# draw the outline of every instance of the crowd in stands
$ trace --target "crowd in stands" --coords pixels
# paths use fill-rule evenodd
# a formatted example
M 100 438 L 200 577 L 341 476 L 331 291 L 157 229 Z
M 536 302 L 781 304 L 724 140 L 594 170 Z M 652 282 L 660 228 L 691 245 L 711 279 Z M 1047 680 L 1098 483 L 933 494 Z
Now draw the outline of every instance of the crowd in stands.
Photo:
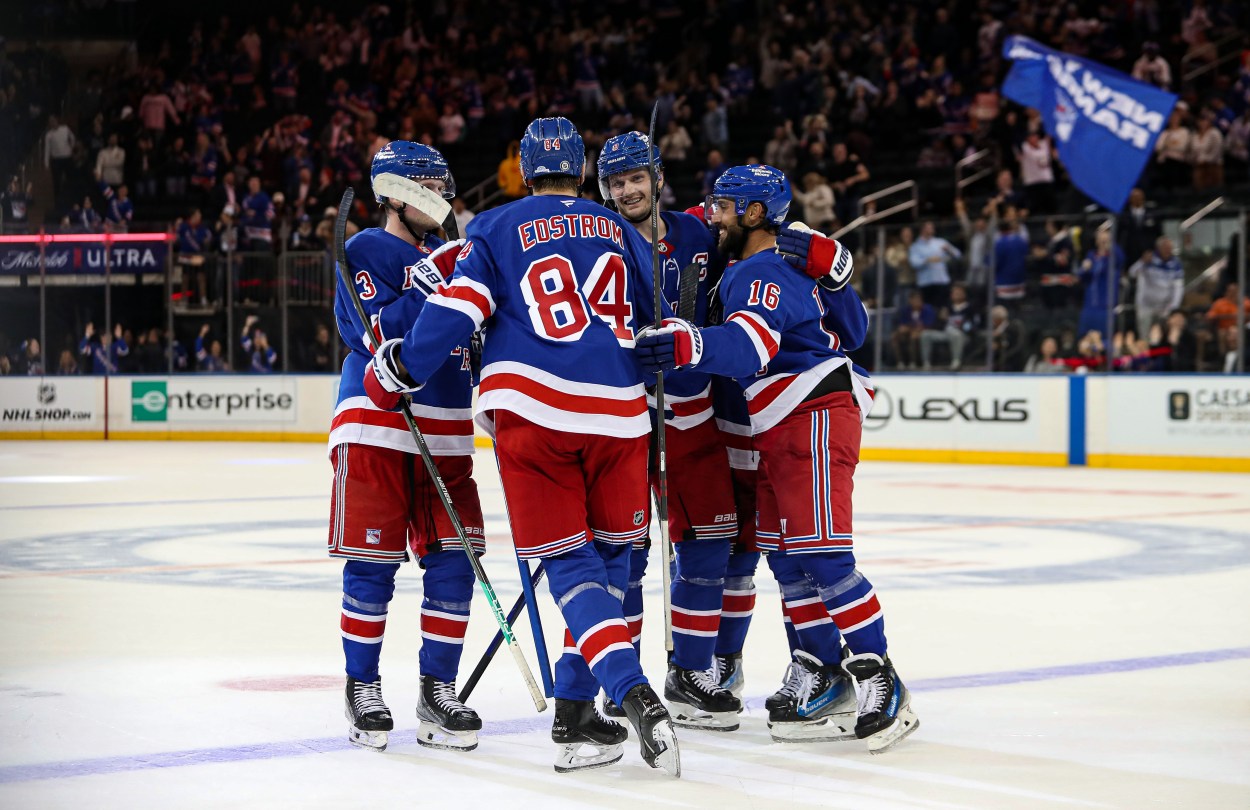
M 889 365 L 925 366 L 926 351 L 973 350 L 989 325 L 951 319 L 952 283 L 964 284 L 971 308 L 984 314 L 991 256 L 996 301 L 1011 314 L 1060 302 L 1077 310 L 1078 344 L 1110 306 L 1093 292 L 1112 263 L 1125 278 L 1146 249 L 1134 244 L 1116 262 L 1092 240 L 1064 248 L 1066 226 L 1026 224 L 1025 217 L 1071 210 L 1072 192 L 1037 114 L 1006 101 L 998 89 L 1009 64 L 999 56 L 1003 39 L 1014 32 L 1108 64 L 1183 95 L 1142 181 L 1146 191 L 1165 200 L 1182 190 L 1213 190 L 1250 181 L 1250 61 L 1221 67 L 1183 84 L 1183 72 L 1216 60 L 1227 34 L 1247 31 L 1247 6 L 1227 0 L 1135 4 L 1014 2 L 983 0 L 898 4 L 866 2 L 754 3 L 743 0 L 657 1 L 644 6 L 617 0 L 518 5 L 481 2 L 347 5 L 326 0 L 273 10 L 228 3 L 197 20 L 139 20 L 139 47 L 108 70 L 92 72 L 68 96 L 64 117 L 47 116 L 39 153 L 54 179 L 52 221 L 72 230 L 122 229 L 137 221 L 173 222 L 187 296 L 212 300 L 213 283 L 193 257 L 226 251 L 324 250 L 330 238 L 330 213 L 348 184 L 367 202 L 368 166 L 374 152 L 393 137 L 429 142 L 448 155 L 461 191 L 494 177 L 500 203 L 525 194 L 516 165 L 516 138 L 527 122 L 538 115 L 568 115 L 585 135 L 588 163 L 586 195 L 597 195 L 593 163 L 605 138 L 646 125 L 653 103 L 669 182 L 664 203 L 681 208 L 699 201 L 725 167 L 750 160 L 772 163 L 790 174 L 797 194 L 793 217 L 830 232 L 864 212 L 859 199 L 888 178 L 951 171 L 956 160 L 988 148 L 999 171 L 986 189 L 956 196 L 948 185 L 922 199 L 926 215 L 955 214 L 960 225 L 939 234 L 924 224 L 886 249 L 889 297 L 877 305 L 901 317 L 915 288 L 939 325 L 925 342 L 888 330 Z M 1022 368 L 1036 343 L 1031 326 L 1024 351 L 996 353 Z M 875 247 L 850 236 L 860 266 L 872 264 Z M 473 214 L 460 201 L 456 207 L 462 226 Z M 360 204 L 357 225 L 368 224 L 368 205 Z M 1151 298 L 1153 322 L 1167 316 Z

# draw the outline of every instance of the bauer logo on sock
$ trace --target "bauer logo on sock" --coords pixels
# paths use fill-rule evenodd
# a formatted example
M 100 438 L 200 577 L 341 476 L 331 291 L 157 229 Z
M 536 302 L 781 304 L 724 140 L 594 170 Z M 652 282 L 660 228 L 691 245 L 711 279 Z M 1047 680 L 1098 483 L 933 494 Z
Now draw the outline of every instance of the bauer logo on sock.
M 377 529 L 366 529 L 366 544 L 373 545 L 381 545 L 381 530 Z

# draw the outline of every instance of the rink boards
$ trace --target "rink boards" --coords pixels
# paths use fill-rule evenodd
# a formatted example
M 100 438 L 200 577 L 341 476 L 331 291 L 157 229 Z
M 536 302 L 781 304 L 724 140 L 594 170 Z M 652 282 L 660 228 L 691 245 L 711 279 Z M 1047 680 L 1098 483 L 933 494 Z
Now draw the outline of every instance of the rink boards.
M 960 374 L 884 374 L 873 378 L 876 386 L 874 407 L 864 426 L 862 458 L 869 460 L 1107 467 L 1250 472 L 1250 377 L 1209 375 L 1075 376 Z M 337 375 L 185 375 L 163 376 L 63 377 L 0 377 L 0 439 L 59 439 L 324 441 L 336 398 Z

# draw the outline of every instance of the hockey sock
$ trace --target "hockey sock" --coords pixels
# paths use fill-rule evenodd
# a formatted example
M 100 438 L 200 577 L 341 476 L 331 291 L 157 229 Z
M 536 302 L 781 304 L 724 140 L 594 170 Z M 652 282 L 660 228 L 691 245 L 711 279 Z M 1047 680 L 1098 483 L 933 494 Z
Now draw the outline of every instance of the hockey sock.
M 349 559 L 344 565 L 341 628 L 347 675 L 357 680 L 371 683 L 379 680 L 379 663 L 388 607 L 393 595 L 395 578 L 399 565 Z
M 456 548 L 427 554 L 422 560 L 424 597 L 422 603 L 420 620 L 422 641 L 419 657 L 419 672 L 444 682 L 455 681 L 468 622 L 475 577 L 469 559 L 462 549 Z
M 643 617 L 643 596 L 642 583 L 647 567 L 649 556 L 649 540 L 646 545 L 634 547 L 630 555 L 630 567 L 629 580 L 624 601 L 624 612 L 635 649 L 640 653 L 640 646 Z
M 726 568 L 726 577 L 722 600 L 721 620 L 715 646 L 715 654 L 723 656 L 742 652 L 754 609 L 756 598 L 754 575 L 761 555 L 757 552 L 734 552 L 730 556 Z
M 629 544 L 613 545 L 598 543 L 584 545 L 560 555 L 544 559 L 550 591 L 562 613 L 566 625 L 565 650 L 555 667 L 555 698 L 590 701 L 596 696 L 600 683 L 611 698 L 620 705 L 629 689 L 646 681 L 625 620 L 622 602 L 628 574 Z
M 798 648 L 816 657 L 825 665 L 837 664 L 841 659 L 841 641 L 839 633 L 817 591 L 813 584 L 804 573 L 799 559 L 812 555 L 796 555 L 773 552 L 768 555 L 768 563 L 778 582 L 783 603 L 783 610 L 792 628 Z
M 801 565 L 815 583 L 819 594 L 834 622 L 845 637 L 852 654 L 873 653 L 884 658 L 887 650 L 882 611 L 872 585 L 855 567 L 854 556 L 846 552 L 834 552 L 803 555 Z
M 677 574 L 672 580 L 671 597 L 674 648 L 672 662 L 681 669 L 704 670 L 710 668 L 718 632 L 725 579 L 725 570 L 730 554 L 730 540 L 687 540 L 676 544 Z

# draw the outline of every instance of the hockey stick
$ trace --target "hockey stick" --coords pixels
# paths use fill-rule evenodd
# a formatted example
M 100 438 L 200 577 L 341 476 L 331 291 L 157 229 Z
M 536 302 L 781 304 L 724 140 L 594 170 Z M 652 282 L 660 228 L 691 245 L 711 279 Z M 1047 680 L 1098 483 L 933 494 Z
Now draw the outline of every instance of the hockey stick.
M 442 503 L 453 525 L 460 543 L 469 560 L 483 594 L 525 682 L 537 711 L 545 711 L 546 703 L 512 631 L 490 581 L 469 541 L 442 477 L 411 412 L 411 397 L 405 394 L 402 401 L 401 412 L 413 438 L 428 474 L 435 485 Z M 355 287 L 355 283 L 347 258 L 345 248 L 346 225 L 354 198 L 354 191 L 348 186 L 341 200 L 335 226 L 334 247 L 340 278 L 349 294 L 363 329 L 364 337 L 370 350 L 376 351 L 377 340 Z
M 691 263 L 681 270 L 679 277 L 678 317 L 689 322 L 693 322 L 697 313 L 697 303 L 699 276 L 703 269 L 698 263 Z
M 503 640 L 502 631 L 497 631 L 494 637 L 462 688 L 458 698 L 461 703 L 465 703 L 487 669 Z M 528 602 L 527 595 L 523 592 L 517 599 L 507 616 L 508 624 L 513 625 Z M 545 573 L 541 562 L 529 580 L 531 592 L 541 581 Z
M 673 640 L 671 594 L 671 573 L 670 568 L 673 557 L 671 540 L 669 533 L 666 450 L 665 441 L 665 412 L 663 372 L 657 372 L 655 391 L 657 423 L 656 431 L 658 508 L 658 517 L 663 563 L 662 567 L 666 652 L 673 653 Z M 659 258 L 659 216 L 658 212 L 659 186 L 657 174 L 655 147 L 655 134 L 658 100 L 653 107 L 650 122 L 648 144 L 648 160 L 651 177 L 651 215 L 652 237 L 651 242 L 655 319 L 658 324 L 662 316 L 662 295 L 663 283 Z
M 451 242 L 459 239 L 458 229 L 452 207 L 441 196 L 412 179 L 393 174 L 381 174 L 372 182 L 376 194 L 397 200 L 412 207 L 432 220 L 440 224 Z

